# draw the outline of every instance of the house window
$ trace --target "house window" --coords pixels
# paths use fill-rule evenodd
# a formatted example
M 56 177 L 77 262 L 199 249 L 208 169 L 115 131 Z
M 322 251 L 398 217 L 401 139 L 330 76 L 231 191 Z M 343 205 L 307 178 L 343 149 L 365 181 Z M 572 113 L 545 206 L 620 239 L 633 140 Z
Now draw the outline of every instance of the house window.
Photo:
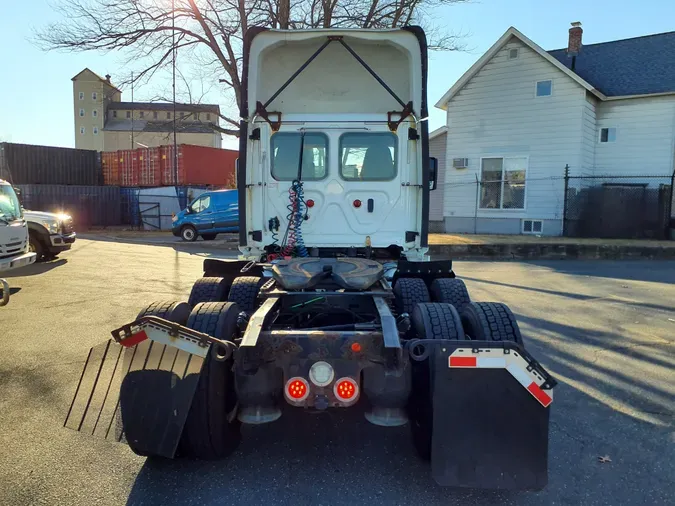
M 84 135 L 85 133 L 85 127 L 80 127 L 80 134 Z
M 206 120 L 209 121 L 210 121 L 211 117 L 210 113 L 207 113 L 206 116 Z
M 609 127 L 607 128 L 601 128 L 599 135 L 599 143 L 611 143 L 616 142 L 616 136 L 617 132 L 615 127 Z
M 546 97 L 552 95 L 552 80 L 546 80 L 542 81 L 538 81 L 536 84 L 536 97 Z
M 117 111 L 115 110 L 116 111 L 112 111 L 112 116 L 113 118 L 117 118 Z
M 517 59 L 519 55 L 519 49 L 517 48 L 513 48 L 508 50 L 508 59 L 510 60 Z
M 85 115 L 85 110 L 82 108 L 80 108 L 79 112 L 79 116 L 82 117 L 86 116 Z
M 98 116 L 98 112 L 95 108 L 93 111 L 92 109 L 92 117 L 96 118 Z
M 131 111 L 126 111 L 126 118 L 129 119 L 131 118 Z
M 79 100 L 84 100 L 84 92 L 79 92 Z
M 543 220 L 526 219 L 522 221 L 522 234 L 541 234 L 543 231 Z
M 185 113 L 181 111 L 180 114 L 180 118 L 183 119 L 185 115 Z
M 169 112 L 167 112 L 166 117 L 167 119 L 171 119 L 171 113 Z
M 139 114 L 141 119 L 145 118 L 144 117 L 145 113 L 144 111 L 140 111 L 140 113 Z
M 93 100 L 97 100 L 97 92 L 92 92 L 92 98 Z
M 502 158 L 482 158 L 481 163 L 480 196 L 480 209 L 525 209 L 526 174 L 528 161 L 526 157 L 506 157 Z
M 155 111 L 153 113 L 153 119 L 158 119 L 158 113 L 159 112 Z
M 93 127 L 93 133 L 94 135 L 98 135 L 98 127 Z

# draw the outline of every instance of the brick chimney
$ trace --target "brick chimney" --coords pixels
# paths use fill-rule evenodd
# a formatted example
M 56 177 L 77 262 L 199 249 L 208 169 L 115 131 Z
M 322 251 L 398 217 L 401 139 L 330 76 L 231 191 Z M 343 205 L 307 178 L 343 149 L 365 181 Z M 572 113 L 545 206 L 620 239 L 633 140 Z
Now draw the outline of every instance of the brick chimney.
M 572 27 L 569 30 L 569 35 L 568 46 L 567 51 L 568 55 L 573 56 L 578 55 L 581 49 L 582 45 L 582 38 L 583 30 L 581 26 L 581 22 L 571 22 Z
M 110 83 L 111 76 L 110 74 L 106 74 L 105 77 L 107 82 Z

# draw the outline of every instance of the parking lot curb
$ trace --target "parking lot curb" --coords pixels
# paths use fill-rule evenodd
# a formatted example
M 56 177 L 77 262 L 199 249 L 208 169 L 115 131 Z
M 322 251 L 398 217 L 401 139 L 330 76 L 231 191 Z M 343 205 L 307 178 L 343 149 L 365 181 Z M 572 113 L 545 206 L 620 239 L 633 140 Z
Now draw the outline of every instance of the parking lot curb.
M 555 259 L 609 260 L 620 260 L 641 259 L 662 260 L 675 259 L 675 242 L 672 247 L 666 246 L 574 244 L 534 243 L 526 244 L 472 244 L 450 245 L 430 245 L 429 252 L 432 256 L 439 256 L 457 259 L 485 259 L 502 260 Z

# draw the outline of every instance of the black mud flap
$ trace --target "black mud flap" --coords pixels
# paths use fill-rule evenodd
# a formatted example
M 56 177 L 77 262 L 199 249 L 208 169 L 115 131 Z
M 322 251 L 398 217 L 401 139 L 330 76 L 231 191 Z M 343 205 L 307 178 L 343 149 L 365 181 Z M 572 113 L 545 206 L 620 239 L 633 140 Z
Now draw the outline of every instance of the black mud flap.
M 204 358 L 178 349 L 148 339 L 132 347 L 124 347 L 111 340 L 91 348 L 65 422 L 64 426 L 88 434 L 119 442 L 126 442 L 137 454 L 160 456 L 170 458 L 174 457 L 196 389 Z
M 445 486 L 491 489 L 542 489 L 547 483 L 548 436 L 551 389 L 556 382 L 521 347 L 513 343 L 441 341 L 441 345 L 432 346 L 430 358 L 433 362 L 433 400 L 432 473 L 437 484 Z

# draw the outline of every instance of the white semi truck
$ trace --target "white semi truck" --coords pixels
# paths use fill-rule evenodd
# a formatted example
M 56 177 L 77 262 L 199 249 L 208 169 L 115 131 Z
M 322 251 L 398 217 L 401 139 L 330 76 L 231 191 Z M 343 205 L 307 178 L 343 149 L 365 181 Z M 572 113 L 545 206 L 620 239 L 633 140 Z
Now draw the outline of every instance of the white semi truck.
M 23 212 L 16 194 L 11 184 L 4 180 L 0 179 L 0 278 L 4 271 L 32 264 L 36 261 L 36 254 L 29 251 L 29 238 L 27 225 L 23 217 Z M 9 302 L 10 294 L 10 289 L 6 280 L 0 279 L 0 306 L 4 306 Z
M 239 444 L 241 424 L 266 424 L 292 412 L 359 409 L 369 422 L 384 428 L 407 425 L 419 456 L 430 463 L 433 477 L 440 485 L 482 488 L 542 488 L 547 482 L 548 424 L 555 381 L 528 352 L 513 314 L 504 303 L 472 302 L 464 283 L 456 277 L 450 260 L 431 260 L 428 255 L 429 194 L 436 184 L 436 163 L 429 155 L 426 85 L 427 49 L 424 32 L 416 26 L 393 30 L 333 30 L 282 31 L 249 28 L 244 44 L 238 179 L 241 257 L 236 261 L 206 259 L 205 276 L 196 282 L 187 302 L 171 301 L 150 303 L 135 320 L 113 331 L 113 339 L 91 350 L 64 425 L 119 441 L 124 440 L 140 456 L 226 458 Z

